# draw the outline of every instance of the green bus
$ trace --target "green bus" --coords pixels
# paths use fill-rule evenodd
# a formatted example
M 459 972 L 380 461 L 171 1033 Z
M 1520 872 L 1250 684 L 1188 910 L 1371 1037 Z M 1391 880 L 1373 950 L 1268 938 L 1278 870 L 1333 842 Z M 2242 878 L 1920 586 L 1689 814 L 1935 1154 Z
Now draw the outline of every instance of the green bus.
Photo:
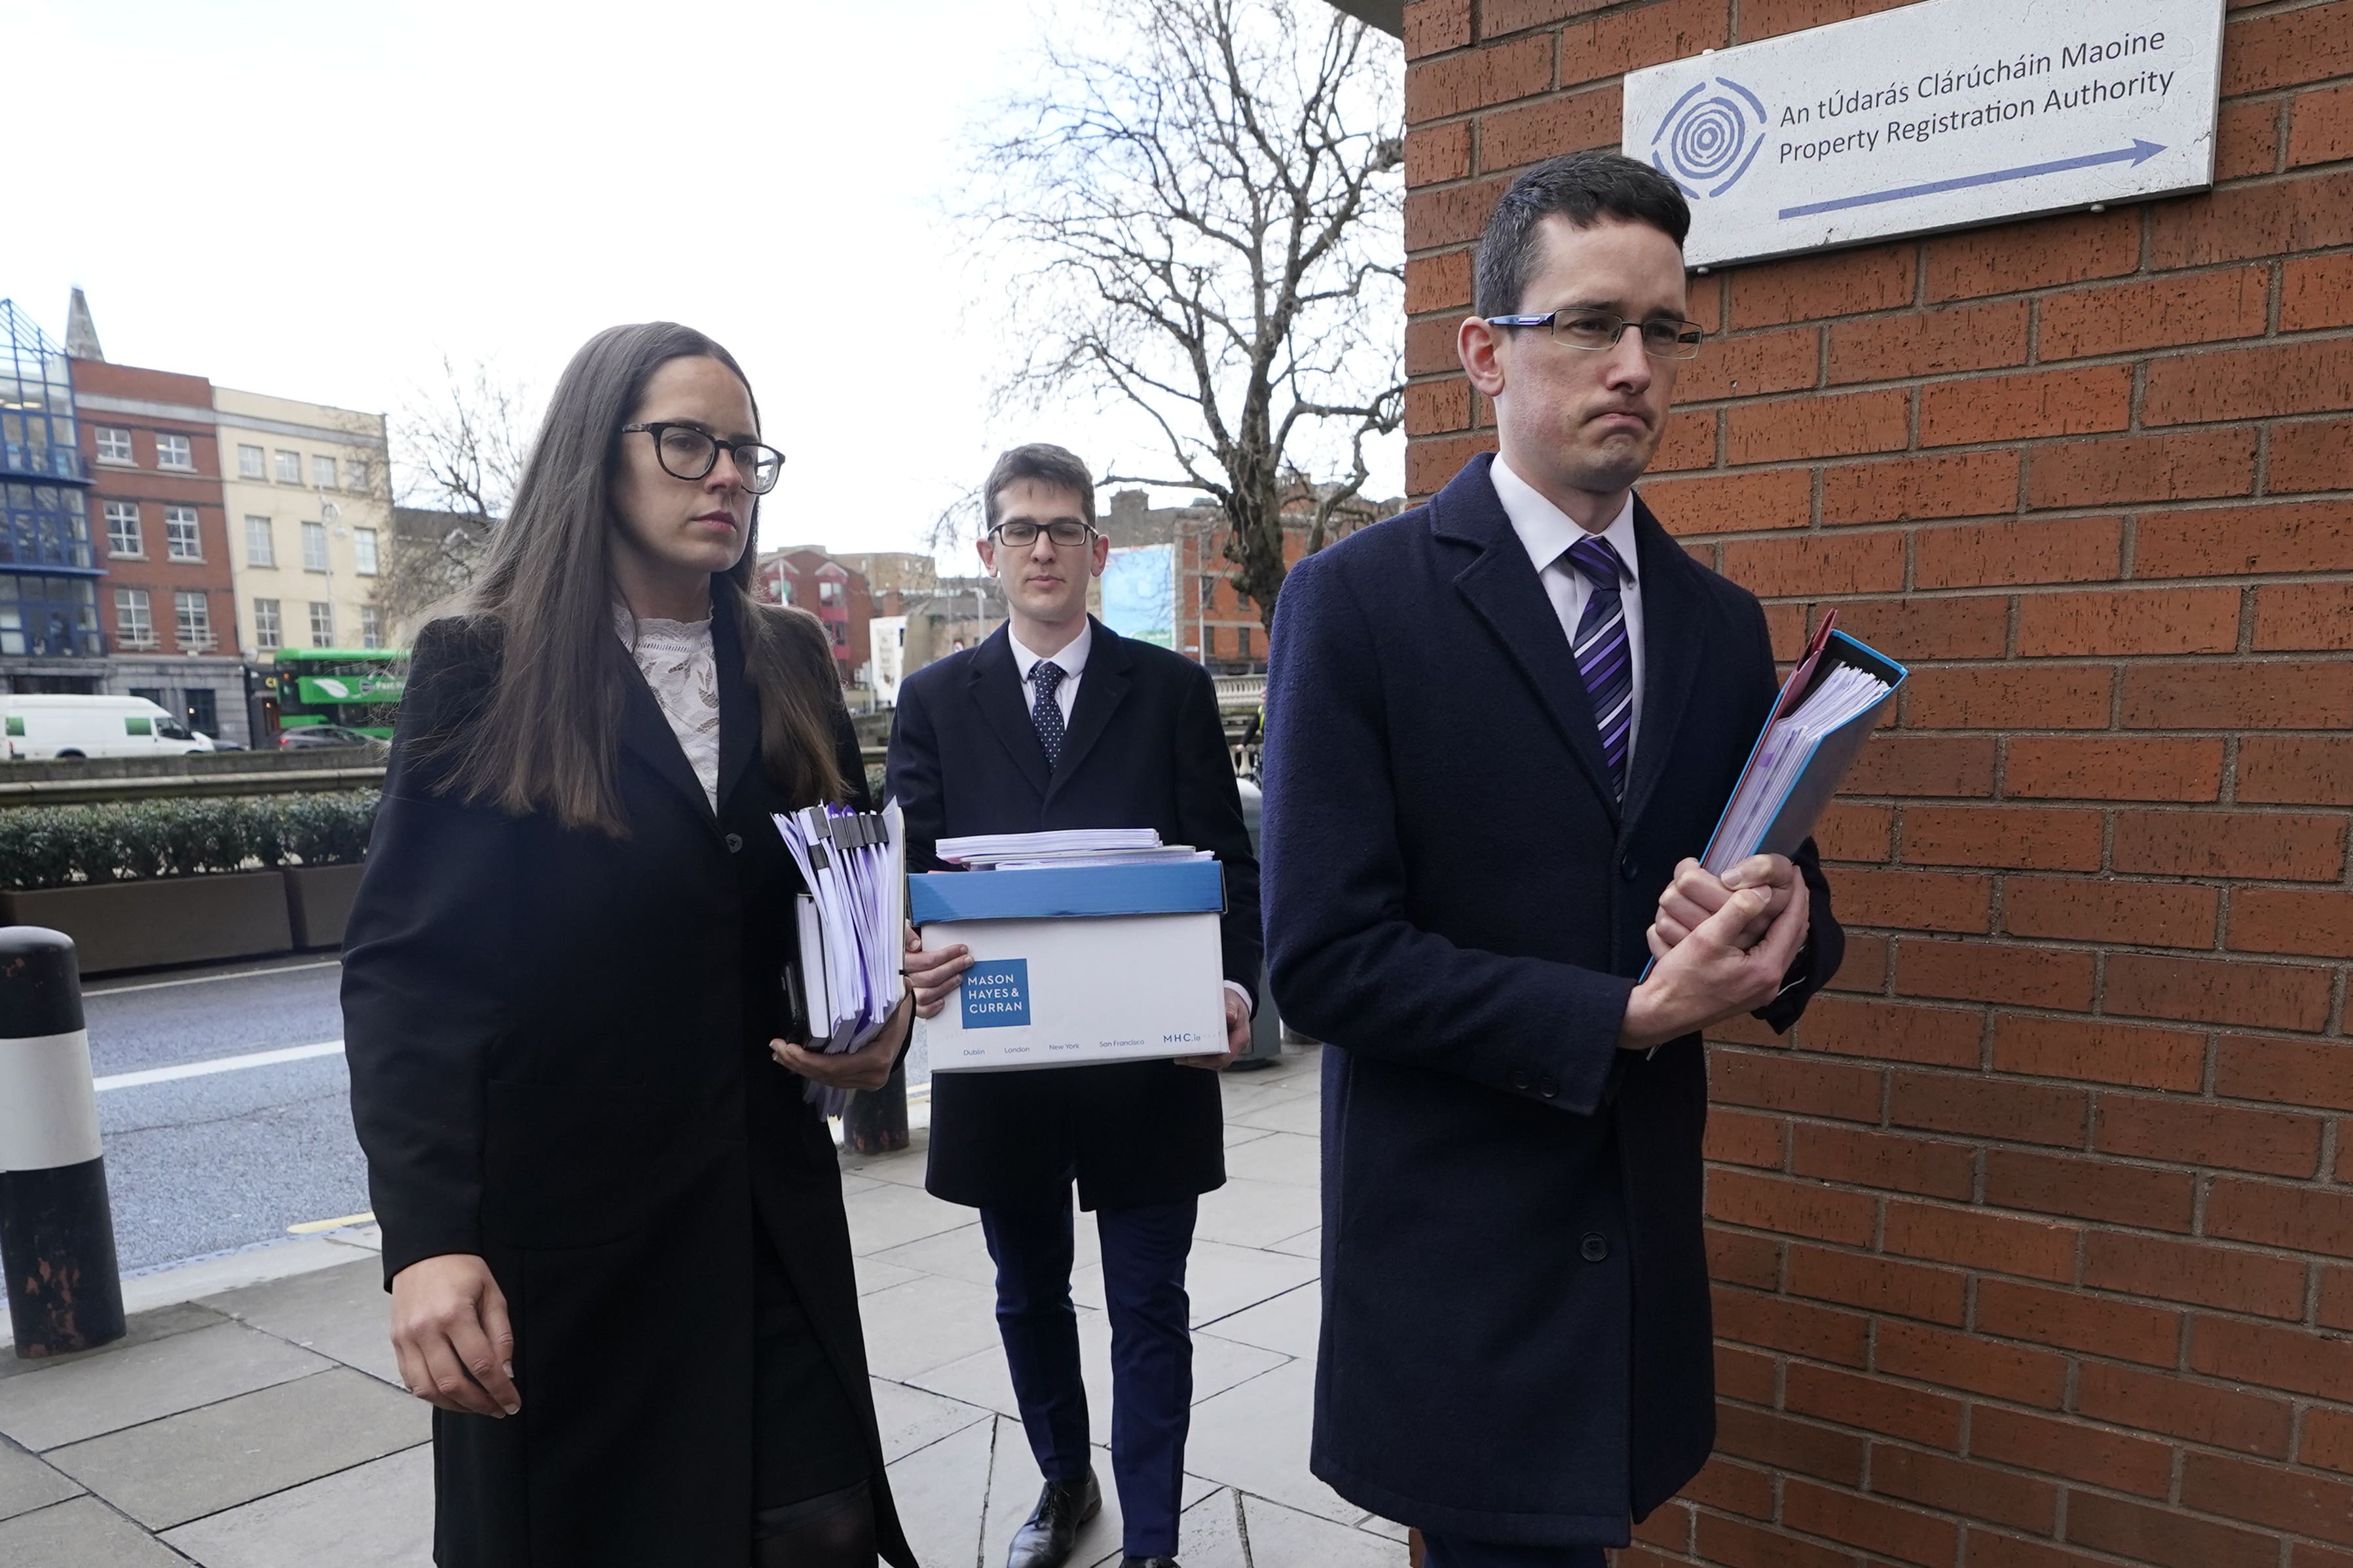
M 271 670 L 257 686 L 257 716 L 256 736 L 320 725 L 339 725 L 387 740 L 392 734 L 396 706 L 404 689 L 407 649 L 281 648 L 276 651 Z

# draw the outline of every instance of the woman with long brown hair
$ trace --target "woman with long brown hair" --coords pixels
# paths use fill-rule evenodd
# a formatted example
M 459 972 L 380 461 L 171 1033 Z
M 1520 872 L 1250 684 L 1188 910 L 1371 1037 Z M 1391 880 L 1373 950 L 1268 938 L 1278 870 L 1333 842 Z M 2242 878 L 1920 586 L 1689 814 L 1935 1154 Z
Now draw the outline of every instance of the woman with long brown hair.
M 860 1050 L 827 1057 L 778 1038 L 798 879 L 771 815 L 826 800 L 870 804 L 828 637 L 806 613 L 756 603 L 752 591 L 757 502 L 778 475 L 745 377 L 725 349 L 693 329 L 660 322 L 612 328 L 588 342 L 562 374 L 508 519 L 463 613 L 431 622 L 417 637 L 366 872 L 347 931 L 343 995 L 355 1122 L 368 1159 L 402 1379 L 435 1407 L 436 1559 L 445 1568 L 871 1568 L 876 1556 L 913 1568 L 882 1471 L 835 1150 L 807 1088 L 878 1088 L 907 1037 L 907 1008 Z

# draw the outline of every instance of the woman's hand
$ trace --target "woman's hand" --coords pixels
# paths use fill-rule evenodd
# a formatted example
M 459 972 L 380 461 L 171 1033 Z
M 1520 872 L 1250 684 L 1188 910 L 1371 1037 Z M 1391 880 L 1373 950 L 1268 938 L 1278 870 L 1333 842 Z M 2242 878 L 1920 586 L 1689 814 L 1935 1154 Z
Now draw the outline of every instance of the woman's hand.
M 922 949 L 916 930 L 909 923 L 905 931 L 905 973 L 913 992 L 918 1011 L 926 1018 L 938 1016 L 973 961 L 969 948 L 958 945 L 934 951 Z
M 497 1418 L 518 1413 L 521 1400 L 512 1382 L 513 1337 L 504 1297 L 483 1258 L 472 1255 L 443 1255 L 422 1259 L 403 1268 L 392 1280 L 392 1342 L 402 1379 L 410 1393 L 441 1409 Z
M 778 1063 L 823 1086 L 871 1092 L 882 1087 L 889 1078 L 912 1026 L 914 998 L 904 994 L 879 1032 L 866 1043 L 846 1053 L 825 1053 L 781 1038 L 772 1039 L 770 1048 Z

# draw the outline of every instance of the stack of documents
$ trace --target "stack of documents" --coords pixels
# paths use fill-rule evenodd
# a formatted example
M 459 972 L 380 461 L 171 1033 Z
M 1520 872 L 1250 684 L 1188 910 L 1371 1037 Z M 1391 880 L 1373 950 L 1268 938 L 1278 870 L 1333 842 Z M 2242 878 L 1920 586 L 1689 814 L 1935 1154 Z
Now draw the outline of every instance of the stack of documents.
M 1153 850 L 1163 847 L 1157 830 L 1150 828 L 1125 829 L 1082 829 L 1018 834 L 978 835 L 938 839 L 935 848 L 939 858 L 951 863 L 978 868 L 994 866 L 1011 859 L 1041 859 Z
M 844 1053 L 868 1042 L 882 1026 L 903 995 L 903 925 L 906 910 L 902 813 L 894 801 L 880 813 L 858 813 L 829 805 L 775 816 L 775 821 L 808 890 L 797 899 L 798 956 L 786 984 L 794 1021 L 812 1049 Z M 837 1111 L 847 1094 L 827 1095 L 828 1111 Z M 811 1082 L 809 1099 L 820 1099 L 819 1087 Z
M 1791 855 L 1805 839 L 1872 731 L 1877 712 L 1908 676 L 1904 667 L 1831 627 L 1827 617 L 1806 655 L 1789 677 L 1703 856 L 1701 864 L 1719 877 L 1754 854 Z

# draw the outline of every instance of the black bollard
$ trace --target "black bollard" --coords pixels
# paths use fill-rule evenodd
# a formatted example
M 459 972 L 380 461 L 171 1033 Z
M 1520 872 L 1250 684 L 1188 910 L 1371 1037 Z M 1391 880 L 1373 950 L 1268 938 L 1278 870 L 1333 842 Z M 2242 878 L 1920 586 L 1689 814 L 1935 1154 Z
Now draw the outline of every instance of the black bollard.
M 32 1359 L 90 1349 L 124 1336 L 125 1321 L 74 942 L 62 932 L 33 926 L 0 927 L 0 1268 L 5 1268 L 16 1356 Z
M 874 1092 L 853 1092 L 843 1115 L 844 1145 L 857 1154 L 876 1154 L 900 1152 L 909 1147 L 909 1132 L 905 1057 L 903 1053 L 885 1084 Z

